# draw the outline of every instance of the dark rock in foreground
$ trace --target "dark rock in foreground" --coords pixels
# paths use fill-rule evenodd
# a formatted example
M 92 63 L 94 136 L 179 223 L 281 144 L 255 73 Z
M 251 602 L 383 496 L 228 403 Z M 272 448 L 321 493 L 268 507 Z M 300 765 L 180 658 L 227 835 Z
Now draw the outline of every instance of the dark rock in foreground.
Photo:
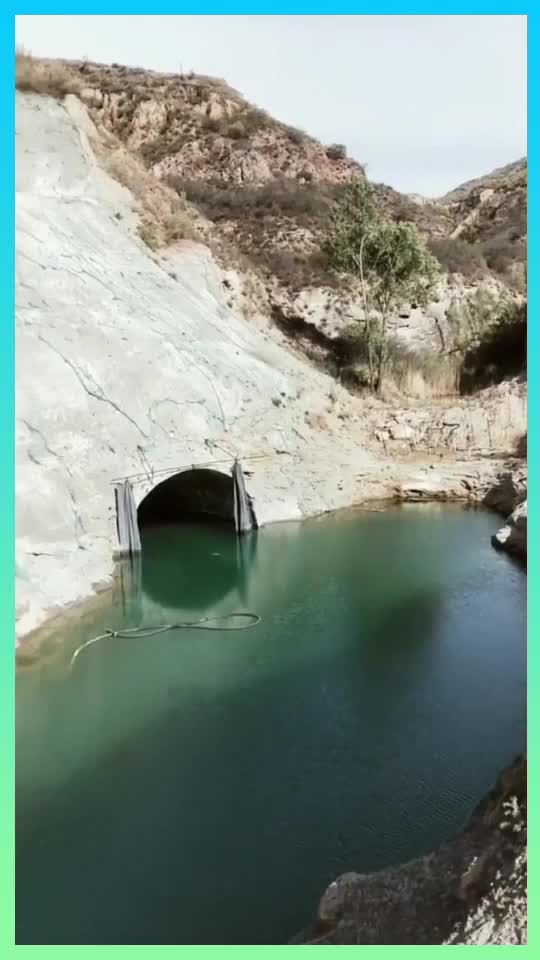
M 499 775 L 495 785 L 476 808 L 462 833 L 433 853 L 401 866 L 366 875 L 352 873 L 344 874 L 331 884 L 320 901 L 317 920 L 292 942 L 300 943 L 382 945 L 387 944 L 522 944 L 526 942 L 526 872 L 527 868 L 526 829 L 527 790 L 526 755 L 521 755 Z
M 527 499 L 524 502 L 520 503 L 508 518 L 506 523 L 492 538 L 492 543 L 496 548 L 507 552 L 522 558 L 526 557 L 527 553 Z

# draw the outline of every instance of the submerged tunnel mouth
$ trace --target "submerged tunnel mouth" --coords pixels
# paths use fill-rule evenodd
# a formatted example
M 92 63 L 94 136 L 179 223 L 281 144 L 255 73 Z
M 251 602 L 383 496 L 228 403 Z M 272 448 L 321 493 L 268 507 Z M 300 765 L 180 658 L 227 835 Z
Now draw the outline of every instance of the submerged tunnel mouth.
M 212 469 L 194 468 L 174 475 L 161 482 L 142 500 L 137 512 L 138 526 L 142 533 L 146 527 L 191 523 L 216 525 L 229 528 L 234 531 L 235 527 L 234 496 L 234 482 L 231 476 Z
M 136 515 L 142 543 L 142 591 L 154 602 L 171 609 L 206 610 L 218 603 L 234 589 L 245 590 L 248 567 L 253 563 L 255 544 L 251 538 L 245 546 L 237 534 L 238 516 L 238 492 L 235 488 L 235 466 L 231 475 L 207 468 L 191 468 L 162 480 L 141 502 Z M 246 493 L 254 523 L 256 522 L 250 499 Z M 170 527 L 169 533 L 163 537 L 163 527 Z

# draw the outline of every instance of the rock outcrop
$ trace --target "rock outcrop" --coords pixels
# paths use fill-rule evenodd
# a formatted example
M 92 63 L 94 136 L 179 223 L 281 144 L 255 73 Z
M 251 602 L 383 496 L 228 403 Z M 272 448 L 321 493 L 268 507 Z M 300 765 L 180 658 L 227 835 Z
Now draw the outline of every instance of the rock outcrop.
M 517 556 L 522 557 L 526 557 L 527 553 L 527 500 L 525 500 L 510 514 L 505 525 L 493 535 L 492 542 L 495 547 Z
M 408 944 L 421 945 L 450 944 L 522 944 L 526 942 L 527 800 L 527 780 L 526 757 L 520 756 L 500 774 L 494 787 L 477 807 L 462 833 L 430 855 L 400 866 L 367 875 L 353 873 L 345 874 L 332 883 L 321 897 L 316 922 L 295 939 L 294 943 L 368 945 Z
M 516 461 L 512 470 L 502 473 L 496 484 L 490 489 L 484 500 L 484 505 L 504 515 L 508 515 L 527 498 L 527 471 L 525 462 Z
M 131 476 L 138 505 L 163 475 L 218 462 L 226 473 L 236 456 L 249 464 L 249 493 L 254 497 L 259 523 L 297 518 L 372 500 L 461 499 L 513 513 L 494 541 L 514 554 L 526 551 L 526 481 L 514 453 L 526 430 L 526 385 L 519 378 L 465 399 L 413 404 L 354 396 L 295 351 L 290 336 L 265 313 L 241 315 L 242 293 L 234 289 L 239 268 L 225 269 L 199 240 L 218 236 L 213 224 L 197 207 L 196 240 L 190 239 L 180 214 L 191 215 L 187 205 L 175 206 L 161 181 L 170 173 L 196 181 L 211 169 L 226 183 L 264 186 L 276 171 L 293 182 L 339 184 L 359 168 L 338 149 L 328 150 L 286 127 L 272 134 L 267 120 L 226 87 L 206 78 L 169 78 L 115 67 L 106 77 L 96 65 L 78 64 L 75 75 L 55 73 L 56 94 L 63 102 L 26 91 L 16 97 L 16 364 L 16 629 L 19 638 L 111 578 L 116 538 L 112 481 Z M 525 763 L 522 759 L 501 777 L 462 835 L 428 858 L 369 877 L 351 874 L 334 882 L 322 899 L 317 922 L 298 942 L 363 943 L 524 942 L 526 835 Z M 307 339 L 338 333 L 339 296 L 328 309 L 327 291 L 313 283 L 293 294 L 305 305 L 295 310 Z M 314 247 L 309 225 L 287 224 L 277 216 L 271 226 L 276 244 L 285 250 L 298 241 L 302 255 Z M 446 230 L 468 201 L 449 197 L 437 209 L 437 236 Z M 430 348 L 447 334 L 444 303 L 425 318 Z M 493 195 L 482 195 L 479 215 L 466 214 L 469 232 L 493 203 Z M 290 301 L 265 289 L 266 304 L 285 313 Z M 411 312 L 392 321 L 407 324 L 410 343 L 420 322 Z M 412 202 L 426 230 L 432 205 Z M 113 178 L 104 169 L 107 151 L 114 149 Z M 133 150 L 144 155 L 148 171 L 133 163 Z M 202 144 L 193 135 L 194 128 L 207 131 Z M 385 203 L 396 203 L 393 191 L 385 191 Z M 195 125 L 185 127 L 185 106 Z M 162 255 L 154 248 L 175 241 Z
M 488 266 L 519 286 L 525 287 L 526 281 L 525 269 L 527 242 L 527 160 L 523 158 L 476 180 L 466 183 L 448 193 L 440 202 L 448 210 L 455 224 L 451 237 L 460 239 L 480 249 Z
M 177 197 L 179 212 L 162 211 L 158 217 L 153 202 L 139 232 L 151 248 L 196 235 L 210 243 L 224 271 L 226 300 L 231 309 L 274 320 L 279 314 L 288 326 L 290 338 L 313 358 L 315 351 L 327 368 L 339 358 L 339 338 L 363 315 L 358 286 L 332 274 L 319 247 L 329 223 L 333 204 L 343 186 L 352 176 L 364 176 L 363 168 L 339 145 L 324 145 L 301 131 L 287 126 L 251 104 L 221 80 L 193 74 L 165 74 L 112 64 L 36 60 L 21 54 L 17 58 L 17 85 L 23 90 L 39 90 L 60 96 L 71 90 L 86 104 L 96 125 L 122 148 L 122 162 L 115 158 L 114 173 L 125 184 L 128 158 L 140 160 L 157 184 L 169 184 Z M 431 245 L 444 270 L 436 297 L 424 310 L 408 304 L 389 318 L 388 333 L 400 348 L 400 362 L 385 378 L 403 394 L 414 397 L 449 395 L 456 391 L 459 357 L 476 335 L 481 312 L 475 308 L 479 290 L 497 301 L 523 295 L 525 282 L 526 162 L 522 161 L 458 189 L 437 202 L 408 197 L 384 185 L 373 185 L 379 205 L 391 218 L 413 220 Z
M 488 492 L 483 500 L 484 505 L 508 517 L 504 526 L 493 535 L 492 543 L 495 548 L 502 550 L 521 558 L 526 558 L 527 552 L 527 470 L 524 462 L 516 461 L 512 469 L 502 473 L 497 482 Z
M 107 146 L 76 96 L 68 96 L 63 104 L 42 95 L 16 94 L 16 619 L 19 638 L 55 612 L 88 595 L 96 584 L 110 582 L 116 539 L 112 480 L 133 476 L 137 504 L 165 473 L 220 460 L 226 472 L 235 457 L 259 457 L 250 463 L 249 493 L 254 496 L 259 522 L 297 518 L 376 499 L 409 497 L 411 489 L 430 488 L 432 496 L 477 501 L 487 494 L 526 429 L 526 385 L 518 381 L 451 405 L 405 408 L 369 397 L 356 397 L 290 350 L 290 341 L 274 326 L 240 318 L 228 305 L 220 273 L 208 248 L 185 240 L 159 256 L 138 237 L 141 191 L 151 189 L 136 180 L 131 193 L 103 170 Z M 153 206 L 166 201 L 150 191 Z

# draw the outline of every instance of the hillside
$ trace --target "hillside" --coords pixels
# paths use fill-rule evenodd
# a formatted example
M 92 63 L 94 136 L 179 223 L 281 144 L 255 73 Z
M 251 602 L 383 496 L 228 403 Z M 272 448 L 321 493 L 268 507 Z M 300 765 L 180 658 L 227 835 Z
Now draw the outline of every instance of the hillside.
M 17 59 L 17 88 L 61 97 L 70 92 L 77 94 L 108 141 L 106 169 L 139 197 L 140 234 L 152 251 L 184 239 L 201 239 L 211 248 L 223 270 L 223 283 L 228 305 L 259 326 L 278 325 L 293 346 L 328 371 L 345 377 L 351 388 L 363 385 L 349 359 L 348 339 L 352 324 L 364 317 L 358 287 L 331 272 L 320 246 L 329 224 L 333 204 L 352 177 L 365 177 L 364 169 L 338 144 L 324 145 L 302 131 L 283 124 L 244 99 L 223 80 L 192 74 L 164 74 L 113 64 L 41 61 L 20 53 Z M 385 185 L 373 185 L 379 206 L 393 219 L 414 221 L 444 268 L 435 301 L 422 310 L 406 304 L 389 321 L 393 361 L 388 387 L 412 396 L 445 395 L 456 391 L 462 355 L 497 321 L 496 304 L 525 294 L 526 161 L 522 161 L 470 184 L 465 184 L 437 202 L 406 196 Z M 143 172 L 151 173 L 151 188 Z
M 212 221 L 243 218 L 227 187 L 248 188 L 248 217 L 254 205 L 267 221 L 268 234 L 279 232 L 281 216 L 304 228 L 323 223 L 326 204 L 352 176 L 364 176 L 363 166 L 347 156 L 343 144 L 323 145 L 303 131 L 280 122 L 248 102 L 222 80 L 196 75 L 171 75 L 121 66 L 96 64 L 83 61 L 63 65 L 76 78 L 83 99 L 91 104 L 101 121 L 132 150 L 138 152 L 149 169 L 160 179 L 174 178 L 178 186 L 192 192 Z M 438 201 L 427 201 L 401 194 L 384 184 L 376 187 L 382 205 L 395 217 L 412 219 L 432 238 L 451 237 L 487 245 L 488 254 L 495 243 L 522 241 L 526 233 L 527 164 L 525 158 L 454 189 Z M 499 273 L 507 264 L 491 254 L 492 270 Z M 515 259 L 524 261 L 524 249 L 515 247 Z M 206 194 L 201 182 L 197 187 L 193 181 L 207 182 L 210 186 Z M 302 197 L 295 200 L 293 186 Z M 260 189 L 272 185 L 267 193 Z
M 454 398 L 447 405 L 403 407 L 403 402 L 383 403 L 372 397 L 357 397 L 291 350 L 289 342 L 275 326 L 262 327 L 228 307 L 222 273 L 207 247 L 188 241 L 156 254 L 141 240 L 139 206 L 162 217 L 171 198 L 153 177 L 136 169 L 135 194 L 106 174 L 100 159 L 111 159 L 99 133 L 78 98 L 67 95 L 62 105 L 48 97 L 16 93 L 16 197 L 17 632 L 21 635 L 43 620 L 54 605 L 73 602 L 109 575 L 115 539 L 111 478 L 137 474 L 137 500 L 155 484 L 154 474 L 225 457 L 263 457 L 250 467 L 250 485 L 260 522 L 296 518 L 379 497 L 482 497 L 526 430 L 526 395 L 523 384 L 514 383 L 467 401 Z M 435 470 L 429 458 L 440 453 L 451 456 Z M 112 153 L 125 163 L 128 154 Z
M 479 179 L 466 183 L 447 194 L 440 202 L 449 212 L 455 224 L 451 237 L 459 239 L 474 247 L 484 259 L 489 269 L 502 276 L 510 285 L 525 286 L 526 278 L 527 232 L 527 159 L 521 159 Z
M 15 104 L 16 196 L 15 358 L 16 462 L 15 616 L 20 666 L 65 650 L 57 641 L 66 625 L 90 637 L 98 608 L 124 618 L 129 569 L 114 563 L 118 548 L 116 481 L 130 479 L 136 508 L 164 479 L 188 475 L 195 485 L 208 469 L 228 482 L 235 457 L 241 460 L 259 524 L 302 519 L 353 505 L 379 509 L 381 502 L 457 500 L 472 504 L 488 503 L 507 514 L 527 490 L 522 451 L 527 427 L 527 387 L 520 376 L 465 396 L 418 399 L 430 360 L 439 382 L 456 342 L 482 341 L 480 328 L 459 326 L 476 293 L 482 293 L 485 315 L 508 288 L 504 279 L 483 268 L 483 282 L 445 276 L 438 301 L 423 313 L 410 306 L 393 321 L 408 372 L 399 385 L 415 386 L 414 398 L 350 393 L 345 381 L 308 362 L 302 350 L 319 363 L 339 341 L 339 327 L 358 307 L 354 289 L 343 288 L 316 255 L 331 201 L 351 173 L 362 176 L 362 169 L 342 155 L 268 120 L 265 135 L 278 141 L 279 173 L 257 179 L 254 134 L 223 136 L 207 126 L 208 102 L 230 103 L 235 120 L 247 114 L 243 99 L 221 82 L 199 77 L 170 78 L 117 67 L 47 62 L 18 57 Z M 438 854 L 407 866 L 391 887 L 386 875 L 333 882 L 310 934 L 321 942 L 357 942 L 358 905 L 369 903 L 367 922 L 388 943 L 386 920 L 424 924 L 443 910 L 447 942 L 467 942 L 478 934 L 484 942 L 521 942 L 524 936 L 525 834 L 524 763 L 481 806 L 469 840 L 443 851 L 442 866 L 453 866 L 449 884 L 434 876 Z M 459 219 L 458 199 L 428 205 L 379 186 L 378 198 L 394 216 L 414 216 L 433 241 L 468 242 L 450 235 Z M 315 274 L 299 283 L 265 258 L 277 250 Z M 289 579 L 300 554 L 280 547 L 284 562 L 266 568 L 277 589 Z M 227 217 L 212 211 L 209 189 L 230 191 Z M 160 705 L 169 712 L 178 700 L 165 657 L 168 700 L 159 689 Z M 248 180 L 230 180 L 236 143 L 243 154 L 240 166 Z M 198 128 L 205 130 L 200 164 L 189 158 Z M 245 601 L 240 591 L 224 595 L 213 610 L 231 614 L 233 596 Z M 184 143 L 172 151 L 168 115 L 180 111 L 172 126 Z M 70 774 L 70 752 L 61 740 L 58 766 Z M 312 179 L 291 172 L 300 159 L 313 165 Z M 50 729 L 45 724 L 35 757 L 50 749 Z M 122 689 L 126 688 L 125 653 L 117 647 Z M 519 801 L 512 832 L 506 815 L 517 793 Z M 151 605 L 132 610 L 142 624 L 155 608 Z M 173 178 L 158 167 L 168 159 L 179 166 Z M 154 163 L 150 152 L 162 142 L 168 150 Z M 154 744 L 151 714 L 139 713 Z M 224 162 L 213 167 L 208 157 L 217 146 Z M 133 712 L 122 710 L 128 730 L 136 730 Z M 422 547 L 420 540 L 404 541 L 411 556 Z M 402 897 L 402 876 L 410 880 L 408 901 Z M 409 343 L 420 344 L 425 354 L 405 352 Z M 76 675 L 65 688 L 77 694 L 80 689 Z M 149 710 L 158 687 L 150 681 Z M 165 105 L 162 129 L 154 118 Z

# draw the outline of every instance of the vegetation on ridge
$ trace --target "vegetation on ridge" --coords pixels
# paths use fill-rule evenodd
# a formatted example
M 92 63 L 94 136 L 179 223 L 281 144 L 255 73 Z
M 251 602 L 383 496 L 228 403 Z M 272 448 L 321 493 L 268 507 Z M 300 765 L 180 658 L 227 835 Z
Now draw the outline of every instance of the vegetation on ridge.
M 38 59 L 19 49 L 15 66 L 16 88 L 62 99 L 67 93 L 77 94 L 87 107 L 99 133 L 98 153 L 107 170 L 134 193 L 140 218 L 139 235 L 152 250 L 180 240 L 198 239 L 208 243 L 222 264 L 243 279 L 225 288 L 231 308 L 280 318 L 284 329 L 309 355 L 356 386 L 382 387 L 385 377 L 390 388 L 442 394 L 456 392 L 462 357 L 499 322 L 502 313 L 495 301 L 523 303 L 525 291 L 527 161 L 521 161 L 461 186 L 436 202 L 408 196 L 380 183 L 369 186 L 380 243 L 389 249 L 416 250 L 416 269 L 437 275 L 434 257 L 441 266 L 439 286 L 427 311 L 410 319 L 404 301 L 420 306 L 422 290 L 388 288 L 383 298 L 381 278 L 366 259 L 364 285 L 352 262 L 337 269 L 336 251 L 323 241 L 334 230 L 333 214 L 346 208 L 352 182 L 367 183 L 363 166 L 348 157 L 344 144 L 323 145 L 302 131 L 280 122 L 247 101 L 222 80 L 190 73 L 167 74 L 114 64 Z M 370 299 L 368 335 L 360 322 L 362 291 Z M 425 285 L 426 294 L 434 289 L 432 280 Z

